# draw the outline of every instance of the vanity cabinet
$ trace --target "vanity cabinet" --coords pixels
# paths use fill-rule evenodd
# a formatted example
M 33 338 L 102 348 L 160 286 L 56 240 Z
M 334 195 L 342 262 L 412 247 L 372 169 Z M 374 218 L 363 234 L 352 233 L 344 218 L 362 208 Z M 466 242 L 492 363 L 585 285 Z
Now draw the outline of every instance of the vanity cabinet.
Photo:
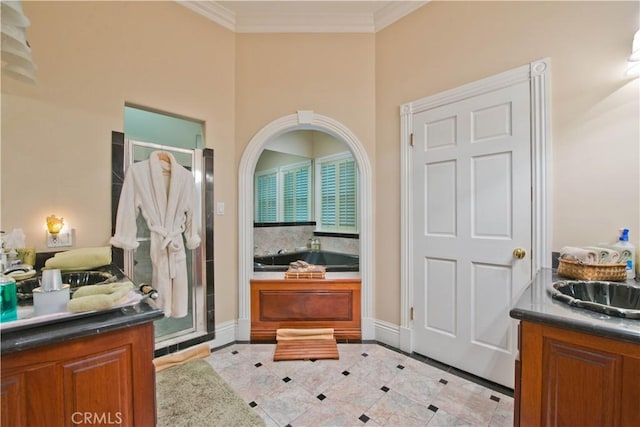
M 275 340 L 277 328 L 333 328 L 335 339 L 361 339 L 361 283 L 359 279 L 251 279 L 251 340 Z
M 516 380 L 514 425 L 523 427 L 536 426 L 621 426 L 640 426 L 640 344 L 636 343 L 578 332 L 528 321 L 521 321 L 519 333 L 519 359 L 516 363 Z
M 149 322 L 112 331 L 16 352 L 1 356 L 1 412 L 0 425 L 5 426 L 57 426 L 90 425 L 152 426 L 156 423 L 155 398 L 155 371 L 152 362 L 154 350 L 154 324 Z

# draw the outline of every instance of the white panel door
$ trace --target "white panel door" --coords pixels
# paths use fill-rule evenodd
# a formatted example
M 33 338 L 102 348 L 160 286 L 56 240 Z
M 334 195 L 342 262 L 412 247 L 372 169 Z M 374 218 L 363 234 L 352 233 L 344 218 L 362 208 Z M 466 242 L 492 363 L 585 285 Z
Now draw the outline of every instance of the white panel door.
M 479 376 L 509 387 L 514 386 L 514 364 L 516 349 L 515 323 L 507 314 L 514 301 L 521 293 L 531 277 L 531 189 L 529 83 L 524 82 L 519 84 L 415 114 L 413 118 L 414 147 L 413 152 L 414 259 L 412 264 L 414 281 L 414 351 Z M 514 258 L 513 251 L 517 248 L 526 249 L 526 256 L 522 259 Z

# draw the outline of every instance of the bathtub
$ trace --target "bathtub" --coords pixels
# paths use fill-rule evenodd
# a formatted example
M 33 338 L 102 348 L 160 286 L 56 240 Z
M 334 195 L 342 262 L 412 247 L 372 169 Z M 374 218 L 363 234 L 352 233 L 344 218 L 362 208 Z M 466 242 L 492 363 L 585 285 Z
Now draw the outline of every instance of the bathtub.
M 328 251 L 321 251 L 305 250 L 303 251 L 290 252 L 281 254 L 272 254 L 254 257 L 254 272 L 282 272 L 286 271 L 290 263 L 298 260 L 302 260 L 315 265 L 325 265 L 327 272 L 359 272 L 359 255 L 354 255 Z

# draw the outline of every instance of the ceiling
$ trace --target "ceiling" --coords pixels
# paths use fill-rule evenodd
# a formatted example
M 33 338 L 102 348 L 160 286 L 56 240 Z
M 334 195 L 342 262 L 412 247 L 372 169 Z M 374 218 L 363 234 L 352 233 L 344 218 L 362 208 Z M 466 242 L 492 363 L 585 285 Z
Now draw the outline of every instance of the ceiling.
M 295 32 L 320 33 L 325 32 L 375 33 L 417 9 L 428 2 L 407 0 L 401 1 L 352 1 L 336 0 L 314 1 L 307 0 L 289 1 L 246 1 L 242 0 L 230 1 L 218 1 L 205 0 L 201 1 L 179 1 L 180 4 L 235 32 L 244 33 Z

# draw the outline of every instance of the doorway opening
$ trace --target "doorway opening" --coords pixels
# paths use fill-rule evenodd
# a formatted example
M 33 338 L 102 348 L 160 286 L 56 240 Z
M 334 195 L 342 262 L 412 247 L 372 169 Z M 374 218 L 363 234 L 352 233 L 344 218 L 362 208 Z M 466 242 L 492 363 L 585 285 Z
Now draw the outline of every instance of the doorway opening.
M 329 117 L 316 114 L 312 111 L 300 111 L 295 114 L 282 117 L 273 121 L 260 130 L 250 141 L 241 159 L 239 170 L 239 301 L 238 332 L 238 340 L 249 340 L 251 328 L 250 281 L 254 274 L 254 175 L 258 161 L 267 143 L 277 137 L 288 132 L 302 130 L 313 130 L 323 132 L 344 143 L 352 154 L 357 166 L 359 187 L 358 198 L 359 212 L 360 264 L 360 274 L 362 285 L 362 302 L 361 306 L 362 322 L 362 339 L 374 339 L 374 324 L 372 316 L 373 286 L 372 264 L 373 260 L 373 229 L 372 174 L 371 167 L 366 151 L 356 136 L 344 125 Z
M 207 307 L 209 295 L 213 296 L 213 275 L 205 265 L 205 259 L 213 258 L 213 254 L 206 253 L 207 247 L 206 240 L 212 238 L 213 224 L 208 223 L 204 210 L 207 205 L 207 200 L 212 199 L 212 189 L 205 177 L 213 174 L 212 150 L 203 149 L 203 135 L 204 127 L 202 122 L 187 119 L 125 105 L 124 114 L 124 135 L 114 132 L 112 144 L 112 212 L 112 222 L 115 218 L 121 185 L 118 181 L 123 179 L 128 166 L 139 161 L 146 160 L 153 151 L 160 150 L 171 153 L 179 164 L 193 174 L 198 196 L 196 217 L 194 221 L 198 226 L 202 242 L 198 248 L 192 251 L 186 251 L 188 271 L 188 315 L 180 318 L 164 318 L 155 322 L 155 333 L 156 349 L 187 342 L 207 340 L 212 337 L 206 332 L 213 329 L 213 306 Z M 140 246 L 136 251 L 125 251 L 114 260 L 135 283 L 151 283 L 151 261 L 149 251 L 150 236 L 148 228 L 141 214 L 137 216 L 137 240 Z

